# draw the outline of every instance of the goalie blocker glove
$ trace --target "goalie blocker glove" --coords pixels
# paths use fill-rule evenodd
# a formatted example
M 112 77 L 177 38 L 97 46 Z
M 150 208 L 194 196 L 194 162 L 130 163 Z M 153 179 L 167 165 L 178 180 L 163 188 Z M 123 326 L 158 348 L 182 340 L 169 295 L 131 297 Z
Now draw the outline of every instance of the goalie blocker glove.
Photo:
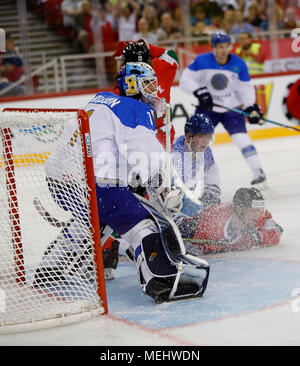
M 244 111 L 249 114 L 248 119 L 250 124 L 257 124 L 262 125 L 265 123 L 263 114 L 261 111 L 260 107 L 256 104 L 253 105 L 248 107 L 244 110 Z
M 204 109 L 210 111 L 212 110 L 213 106 L 213 100 L 211 95 L 208 91 L 206 87 L 202 87 L 198 89 L 196 89 L 193 93 L 193 94 L 198 100 L 198 104 L 197 108 Z

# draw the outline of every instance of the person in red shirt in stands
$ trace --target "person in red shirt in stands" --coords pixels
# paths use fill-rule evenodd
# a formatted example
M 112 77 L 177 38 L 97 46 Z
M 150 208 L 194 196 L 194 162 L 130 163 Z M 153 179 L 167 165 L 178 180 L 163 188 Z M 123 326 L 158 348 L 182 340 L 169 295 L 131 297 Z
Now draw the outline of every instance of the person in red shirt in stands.
M 120 42 L 113 56 L 117 59 L 121 61 L 121 67 L 128 62 L 145 62 L 151 65 L 156 73 L 158 85 L 158 98 L 164 98 L 166 103 L 170 103 L 170 92 L 178 67 L 178 59 L 174 49 L 167 50 L 167 49 L 149 44 L 145 40 L 141 39 L 135 42 L 126 41 Z M 164 116 L 157 115 L 156 118 L 157 138 L 166 149 L 166 134 Z M 172 125 L 171 134 L 171 145 L 172 147 L 175 135 L 174 127 Z M 117 87 L 114 92 L 118 93 Z
M 265 209 L 265 201 L 261 193 L 257 188 L 252 187 L 250 188 L 239 188 L 234 195 L 232 203 L 224 203 L 212 206 L 204 210 L 191 219 L 182 218 L 176 220 L 186 246 L 187 251 L 198 256 L 205 254 L 247 250 L 253 248 L 273 246 L 279 244 L 283 230 L 274 220 L 270 212 Z

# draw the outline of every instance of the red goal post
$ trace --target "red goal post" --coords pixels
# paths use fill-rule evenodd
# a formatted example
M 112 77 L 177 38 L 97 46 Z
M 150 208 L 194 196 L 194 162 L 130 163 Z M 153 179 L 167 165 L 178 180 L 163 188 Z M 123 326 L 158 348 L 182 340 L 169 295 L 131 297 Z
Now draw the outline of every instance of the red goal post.
M 34 219 L 35 212 L 27 195 L 27 188 L 29 197 L 31 193 L 47 196 L 46 202 L 54 211 L 58 209 L 47 191 L 47 185 L 45 181 L 45 163 L 56 147 L 59 142 L 60 136 L 68 123 L 75 124 L 80 132 L 81 149 L 82 155 L 73 164 L 74 156 L 66 148 L 66 166 L 74 169 L 74 176 L 80 176 L 76 182 L 81 191 L 88 192 L 82 205 L 86 205 L 89 216 L 89 240 L 88 244 L 92 247 L 94 270 L 94 285 L 101 308 L 101 313 L 108 313 L 101 243 L 97 201 L 88 115 L 84 110 L 76 109 L 46 109 L 6 108 L 0 114 L 0 127 L 2 143 L 2 151 L 0 172 L 1 185 L 0 200 L 2 209 L 8 219 L 3 219 L 0 227 L 6 225 L 10 225 L 10 229 L 6 228 L 0 240 L 2 241 L 0 249 L 0 278 L 0 287 L 7 297 L 7 303 L 4 312 L 0 312 L 0 332 L 21 331 L 32 329 L 32 323 L 39 323 L 39 319 L 28 319 L 20 313 L 20 319 L 8 319 L 10 315 L 10 291 L 14 291 L 18 287 L 16 294 L 22 298 L 22 289 L 30 292 L 26 306 L 33 308 L 29 316 L 34 317 L 35 295 L 42 298 L 41 302 L 50 297 L 53 304 L 57 300 L 52 314 L 50 305 L 48 314 L 42 314 L 41 319 L 43 324 L 37 326 L 37 328 L 55 324 L 54 319 L 60 316 L 59 311 L 63 313 L 62 318 L 66 318 L 67 312 L 74 321 L 89 317 L 81 315 L 85 312 L 85 304 L 88 310 L 97 308 L 94 297 L 89 293 L 85 296 L 76 294 L 76 299 L 70 299 L 64 294 L 49 294 L 49 289 L 45 292 L 43 288 L 32 288 L 32 277 L 38 261 L 42 258 L 43 254 L 38 258 L 36 254 L 44 249 L 40 244 L 41 234 L 35 238 L 30 233 L 30 226 L 34 227 L 33 233 L 39 232 L 48 237 L 49 223 L 44 222 L 36 224 L 40 219 Z M 82 276 L 76 280 L 76 274 L 69 283 L 69 292 L 73 283 L 80 282 L 80 290 L 76 289 L 77 292 L 85 292 Z M 67 310 L 64 309 L 62 298 L 67 300 Z M 94 291 L 89 283 L 87 287 L 89 292 Z M 5 268 L 11 266 L 13 261 L 14 271 Z M 74 200 L 83 199 L 80 193 Z M 36 243 L 37 249 L 30 249 Z M 80 237 L 86 232 L 84 227 Z M 72 314 L 72 305 L 74 305 L 74 314 Z M 42 152 L 36 153 L 39 148 Z M 10 254 L 13 247 L 13 255 Z M 29 258 L 32 253 L 33 259 Z

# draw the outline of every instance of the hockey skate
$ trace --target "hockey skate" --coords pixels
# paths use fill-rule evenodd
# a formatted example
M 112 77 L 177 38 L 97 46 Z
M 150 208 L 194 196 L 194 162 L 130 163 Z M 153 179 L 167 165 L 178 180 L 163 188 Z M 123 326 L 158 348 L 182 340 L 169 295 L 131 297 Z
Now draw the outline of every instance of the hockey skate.
M 104 275 L 106 280 L 113 280 L 115 277 L 115 271 L 117 267 L 119 259 L 118 260 L 119 253 L 118 255 L 119 245 L 119 241 L 117 240 L 113 240 L 110 247 L 111 248 L 103 249 L 103 257 L 104 271 Z
M 253 178 L 251 182 L 251 185 L 254 186 L 260 190 L 264 190 L 267 189 L 266 178 L 264 171 L 261 168 L 254 172 Z

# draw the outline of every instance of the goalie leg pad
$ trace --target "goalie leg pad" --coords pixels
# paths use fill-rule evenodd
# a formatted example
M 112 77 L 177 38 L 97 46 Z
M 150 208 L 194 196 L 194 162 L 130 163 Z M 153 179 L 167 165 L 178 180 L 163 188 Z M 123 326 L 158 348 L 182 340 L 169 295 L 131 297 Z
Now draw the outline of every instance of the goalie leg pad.
M 144 293 L 148 294 L 150 296 L 158 303 L 167 301 L 172 290 L 177 272 L 176 266 L 171 265 L 162 245 L 159 233 L 154 233 L 146 236 L 143 240 L 141 245 L 136 248 L 135 253 L 136 262 L 138 270 L 140 284 Z
M 209 275 L 209 266 L 207 262 L 203 260 L 190 255 L 178 254 L 176 260 L 171 261 L 165 250 L 159 233 L 153 233 L 144 238 L 141 246 L 137 247 L 135 252 L 137 265 L 139 273 L 139 279 L 143 292 L 154 298 L 155 302 L 158 303 L 182 299 L 202 296 L 206 289 Z
M 77 222 L 73 219 L 71 219 L 68 224 L 60 233 L 55 240 L 50 243 L 43 255 L 42 260 L 35 272 L 35 277 L 34 286 L 42 283 L 46 284 L 50 281 L 56 282 L 59 281 L 63 281 L 76 273 L 83 276 L 85 278 L 89 278 L 88 274 L 93 272 L 93 264 L 91 261 L 91 254 L 93 249 L 86 239 L 82 225 Z

